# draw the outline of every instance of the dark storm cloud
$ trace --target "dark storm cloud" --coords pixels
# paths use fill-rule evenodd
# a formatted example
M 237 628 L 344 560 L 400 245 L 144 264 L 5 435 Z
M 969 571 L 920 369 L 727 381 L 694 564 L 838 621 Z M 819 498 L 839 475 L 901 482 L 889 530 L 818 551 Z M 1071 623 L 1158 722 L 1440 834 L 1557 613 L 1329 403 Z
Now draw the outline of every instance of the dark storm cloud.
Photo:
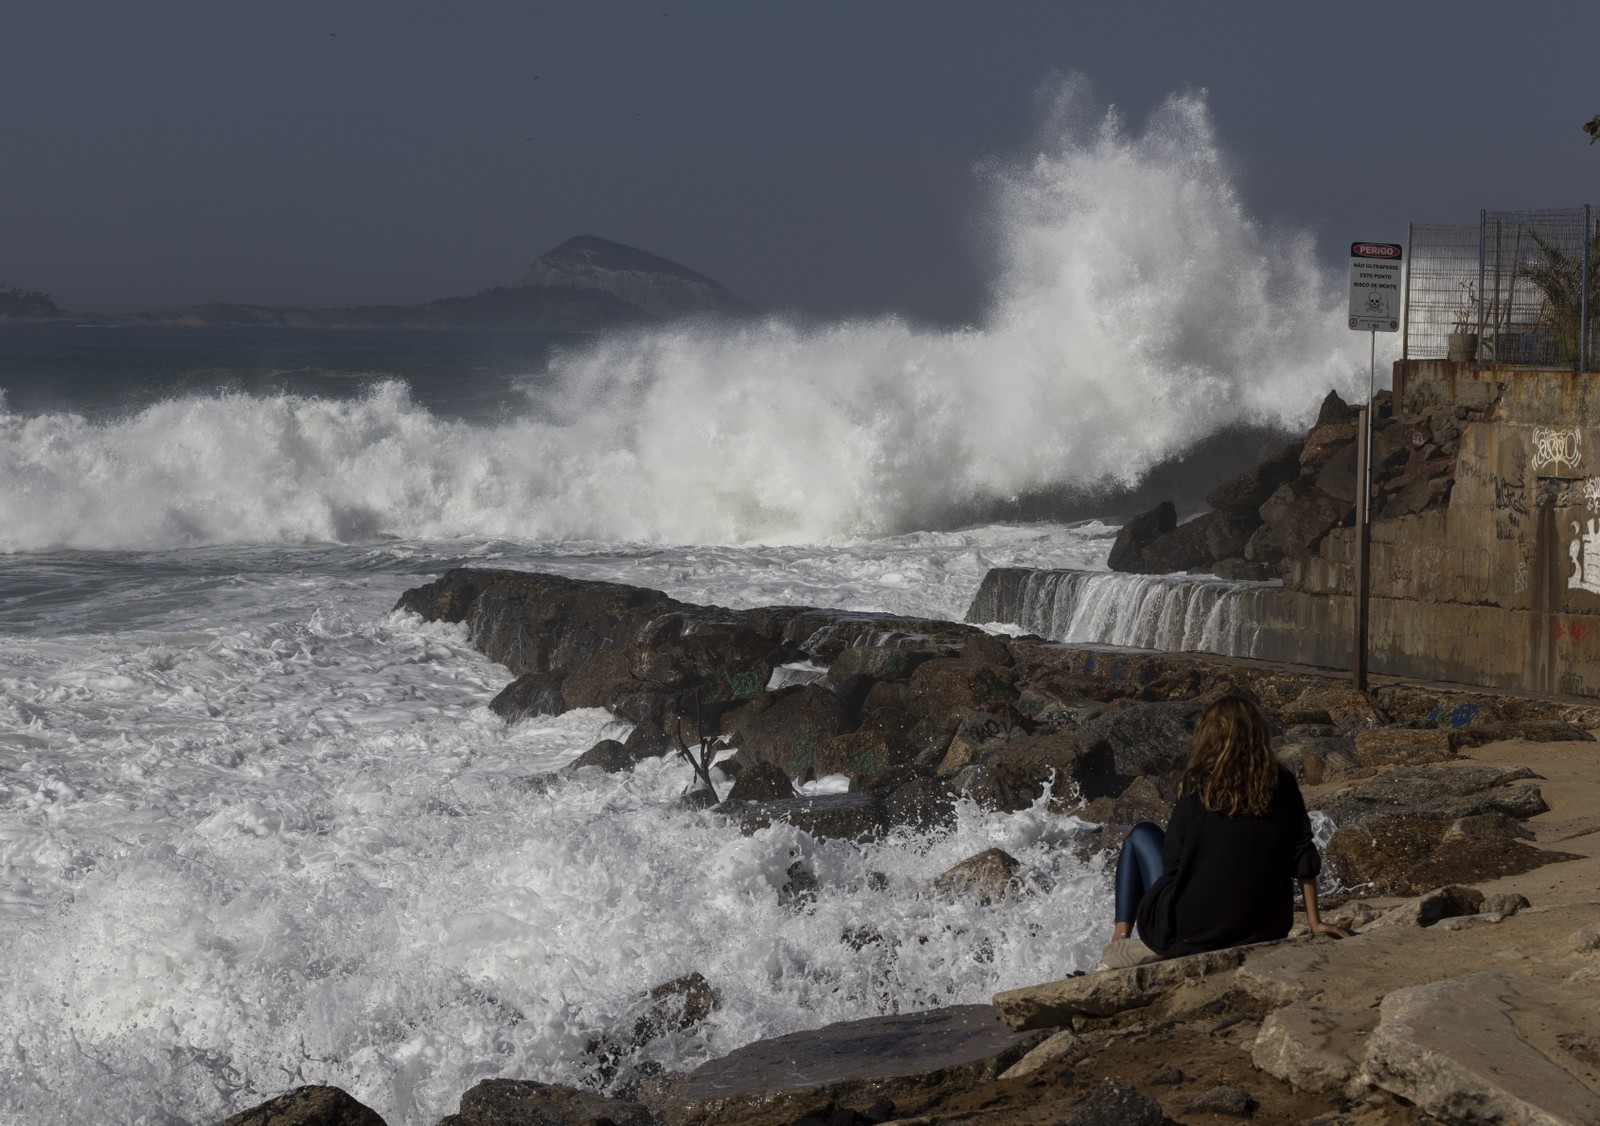
M 1315 230 L 1324 257 L 1337 264 L 1351 238 L 1403 240 L 1406 221 L 1472 220 L 1478 208 L 1571 205 L 1600 195 L 1600 149 L 1590 149 L 1580 127 L 1595 111 L 1592 5 L 1401 5 L 945 3 L 916 0 L 771 3 L 321 4 L 131 4 L 96 1 L 12 7 L 0 40 L 1 283 L 47 290 L 65 307 L 108 311 L 209 300 L 312 305 L 418 301 L 510 282 L 533 257 L 574 233 L 595 233 L 682 260 L 762 305 L 825 316 L 896 309 L 919 319 L 960 320 L 978 315 L 987 260 L 981 161 L 1027 159 L 1037 90 L 1054 74 L 1079 70 L 1135 121 L 1172 90 L 1204 86 L 1249 208 L 1262 221 Z

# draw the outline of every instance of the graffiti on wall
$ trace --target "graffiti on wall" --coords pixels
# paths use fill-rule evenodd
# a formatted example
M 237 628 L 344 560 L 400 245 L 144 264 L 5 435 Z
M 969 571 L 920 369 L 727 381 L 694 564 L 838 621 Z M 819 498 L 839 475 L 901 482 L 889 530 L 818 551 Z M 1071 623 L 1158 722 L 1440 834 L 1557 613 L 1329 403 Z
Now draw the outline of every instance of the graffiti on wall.
M 1514 591 L 1519 594 L 1527 592 L 1529 585 L 1529 565 L 1526 559 L 1518 561 L 1514 575 Z
M 1568 576 L 1567 585 L 1569 589 L 1580 589 L 1600 595 L 1600 517 L 1591 517 L 1581 522 L 1573 521 L 1573 539 L 1569 546 L 1569 558 L 1572 565 L 1572 573 Z
M 1533 429 L 1534 454 L 1532 458 L 1532 467 L 1536 473 L 1544 469 L 1563 466 L 1573 470 L 1582 469 L 1582 439 L 1580 429 L 1541 428 Z

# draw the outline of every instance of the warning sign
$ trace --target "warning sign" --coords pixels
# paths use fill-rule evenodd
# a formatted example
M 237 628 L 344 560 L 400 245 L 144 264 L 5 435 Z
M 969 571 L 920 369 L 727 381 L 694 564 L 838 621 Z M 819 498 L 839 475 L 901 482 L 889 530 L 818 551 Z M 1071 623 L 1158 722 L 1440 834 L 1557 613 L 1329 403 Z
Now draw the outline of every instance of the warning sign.
M 1401 269 L 1402 247 L 1396 244 L 1356 242 L 1352 244 L 1348 325 L 1352 329 L 1367 331 L 1398 331 L 1401 312 Z

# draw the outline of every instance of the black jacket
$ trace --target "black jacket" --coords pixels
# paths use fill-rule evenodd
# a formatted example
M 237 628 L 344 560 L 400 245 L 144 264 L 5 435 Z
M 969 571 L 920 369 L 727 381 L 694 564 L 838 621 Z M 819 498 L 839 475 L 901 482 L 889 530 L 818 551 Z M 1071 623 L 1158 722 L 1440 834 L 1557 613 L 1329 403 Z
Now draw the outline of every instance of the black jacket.
M 1186 794 L 1175 804 L 1166 832 L 1163 851 L 1164 873 L 1143 895 L 1137 913 L 1138 935 L 1151 949 L 1169 957 L 1286 937 L 1293 920 L 1296 880 L 1317 878 L 1321 865 L 1304 802 L 1293 776 L 1280 766 L 1277 789 L 1264 816 L 1231 816 L 1207 810 L 1195 794 Z

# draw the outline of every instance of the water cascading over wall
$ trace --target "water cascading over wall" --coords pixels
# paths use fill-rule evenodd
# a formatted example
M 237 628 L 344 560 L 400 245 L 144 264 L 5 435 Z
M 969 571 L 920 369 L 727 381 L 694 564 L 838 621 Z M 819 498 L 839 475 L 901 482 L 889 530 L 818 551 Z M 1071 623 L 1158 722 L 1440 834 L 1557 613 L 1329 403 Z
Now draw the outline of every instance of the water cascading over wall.
M 1105 572 L 996 568 L 988 572 L 966 616 L 973 623 L 1006 622 L 1055 641 L 1177 651 L 1199 651 L 1245 657 L 1258 656 L 1262 601 L 1267 592 L 1281 590 L 1281 584 L 1232 582 L 1204 576 L 1178 575 L 1159 576 Z

